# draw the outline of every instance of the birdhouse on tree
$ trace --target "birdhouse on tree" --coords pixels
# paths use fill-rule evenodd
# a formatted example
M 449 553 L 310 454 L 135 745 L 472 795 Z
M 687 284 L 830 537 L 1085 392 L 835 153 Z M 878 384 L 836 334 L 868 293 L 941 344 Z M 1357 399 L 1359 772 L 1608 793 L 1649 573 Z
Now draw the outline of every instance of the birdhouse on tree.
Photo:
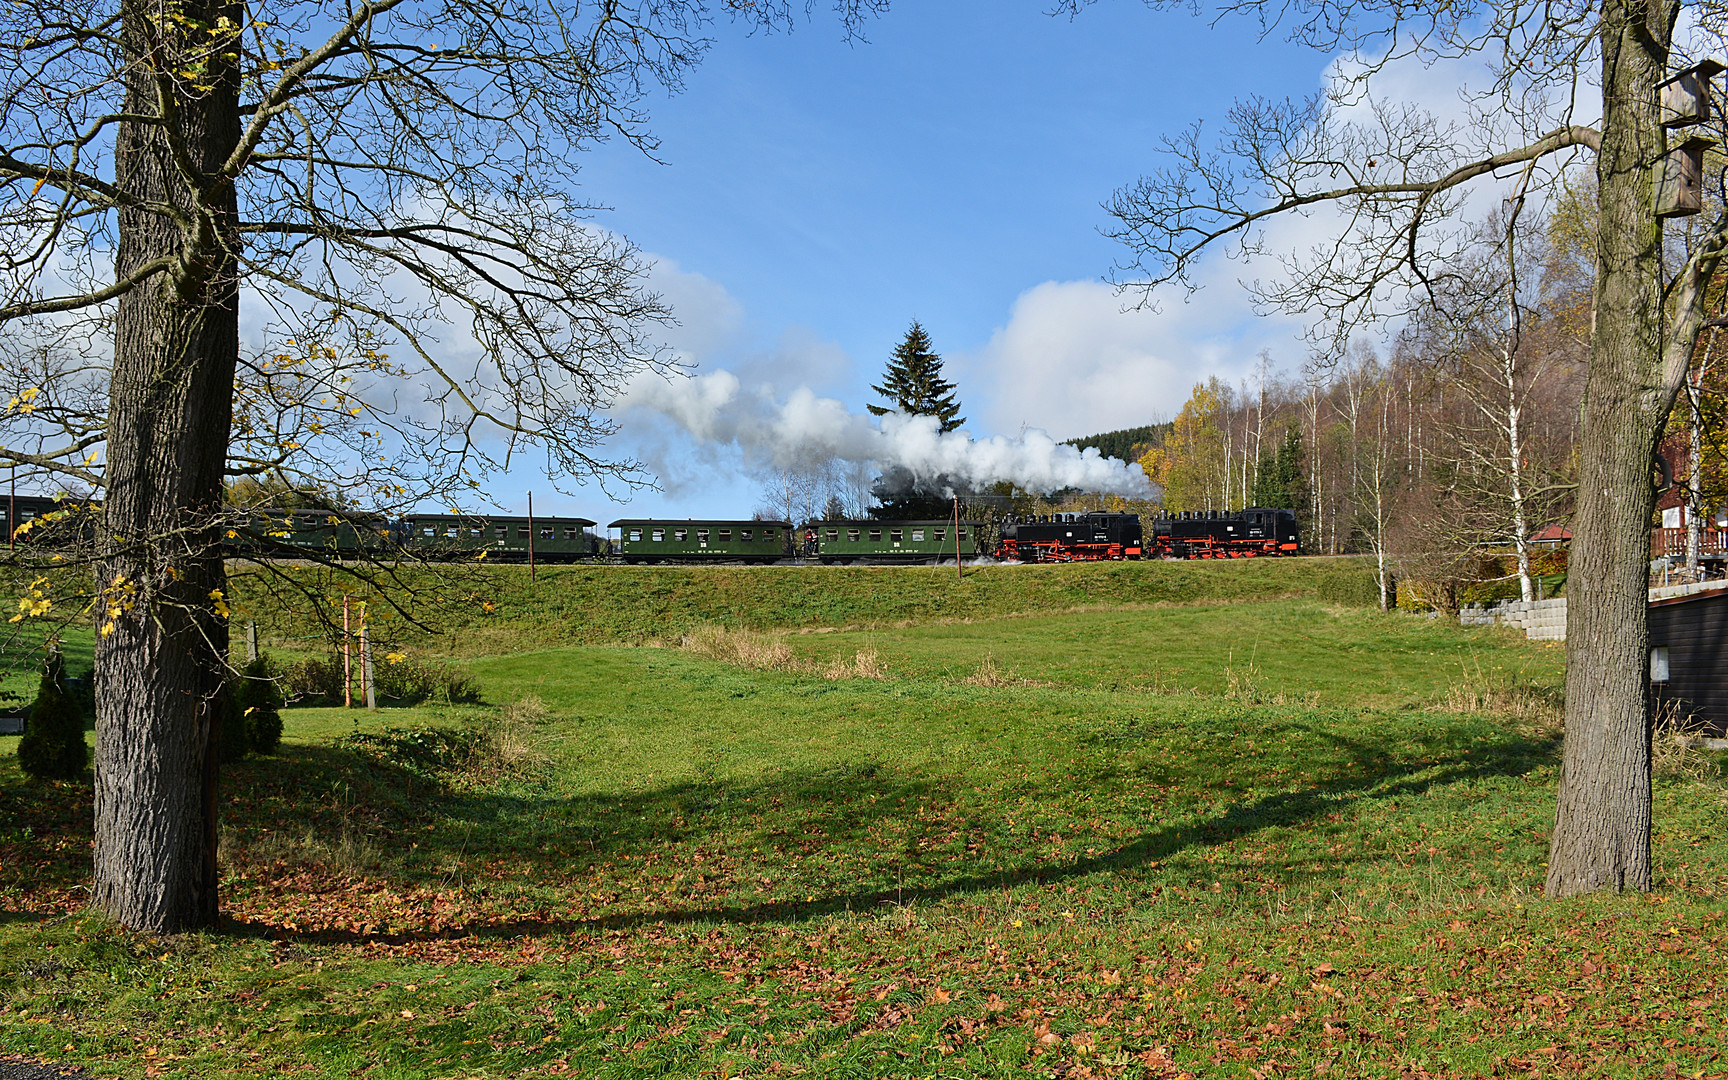
M 1702 208 L 1702 185 L 1704 153 L 1716 145 L 1716 141 L 1702 136 L 1693 136 L 1670 149 L 1660 162 L 1657 185 L 1655 214 L 1659 218 L 1689 216 L 1699 213 Z
M 1713 59 L 1707 59 L 1674 75 L 1658 86 L 1660 123 L 1665 128 L 1675 128 L 1708 121 L 1710 112 L 1712 81 L 1716 75 L 1726 70 L 1723 64 Z

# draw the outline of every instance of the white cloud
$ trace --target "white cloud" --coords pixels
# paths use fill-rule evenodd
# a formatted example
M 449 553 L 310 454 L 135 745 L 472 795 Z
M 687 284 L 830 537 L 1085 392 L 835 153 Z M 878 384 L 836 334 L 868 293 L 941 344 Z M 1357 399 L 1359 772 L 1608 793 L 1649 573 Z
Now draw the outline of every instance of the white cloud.
M 1173 418 L 1187 399 L 1194 383 L 1214 374 L 1233 383 L 1249 373 L 1261 348 L 1270 349 L 1275 365 L 1295 369 L 1304 355 L 1292 321 L 1254 316 L 1242 289 L 1232 281 L 1217 281 L 1186 304 L 1178 295 L 1166 301 L 1159 310 L 1124 310 L 1127 299 L 1103 281 L 1046 282 L 1019 294 L 1005 323 L 980 350 L 956 356 L 970 418 L 983 429 L 1014 433 L 1023 425 L 1045 428 L 1061 439 Z

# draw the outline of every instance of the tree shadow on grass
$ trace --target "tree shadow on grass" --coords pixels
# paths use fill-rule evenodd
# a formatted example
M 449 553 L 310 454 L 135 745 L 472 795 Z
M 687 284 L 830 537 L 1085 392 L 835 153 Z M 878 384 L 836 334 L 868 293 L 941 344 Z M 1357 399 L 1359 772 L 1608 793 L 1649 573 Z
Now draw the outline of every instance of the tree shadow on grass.
M 1466 781 L 1525 774 L 1555 759 L 1555 739 L 1507 737 L 1486 745 L 1461 734 L 1450 742 L 1437 738 L 1420 754 L 1398 755 L 1374 740 L 1352 738 L 1312 725 L 1288 724 L 1285 728 L 1328 743 L 1338 764 L 1324 780 L 1299 788 L 1243 797 L 1214 812 L 1148 829 L 1124 843 L 1077 857 L 1049 857 L 1016 849 L 1006 865 L 979 869 L 986 856 L 1003 857 L 1006 843 L 978 852 L 970 868 L 952 874 L 920 865 L 913 883 L 826 890 L 814 899 L 714 902 L 582 917 L 508 917 L 433 930 L 303 932 L 237 922 L 236 931 L 265 937 L 332 943 L 405 943 L 568 934 L 651 925 L 784 923 L 881 908 L 885 904 L 919 904 L 1022 885 L 1058 883 L 1100 874 L 1124 875 L 1269 830 L 1313 824 L 1362 799 L 1395 801 Z M 606 870 L 621 859 L 657 853 L 674 869 L 705 840 L 735 847 L 768 837 L 805 838 L 806 852 L 879 843 L 885 831 L 913 822 L 931 806 L 954 800 L 969 788 L 964 777 L 902 777 L 890 769 L 867 765 L 779 774 L 771 780 L 746 786 L 701 781 L 619 796 L 542 798 L 525 795 L 443 793 L 444 809 L 474 826 L 468 837 L 492 860 L 519 858 L 519 878 L 535 882 Z M 433 868 L 439 858 L 460 857 L 451 828 L 435 828 L 418 841 Z M 309 764 L 346 768 L 327 753 L 311 752 L 295 772 L 315 785 L 326 781 Z M 567 837 L 573 822 L 593 826 L 587 849 L 573 860 Z M 407 871 L 401 883 L 425 882 L 436 873 Z M 1068 776 L 1063 788 L 1084 791 L 1088 779 Z M 909 832 L 904 851 L 911 854 L 918 836 Z

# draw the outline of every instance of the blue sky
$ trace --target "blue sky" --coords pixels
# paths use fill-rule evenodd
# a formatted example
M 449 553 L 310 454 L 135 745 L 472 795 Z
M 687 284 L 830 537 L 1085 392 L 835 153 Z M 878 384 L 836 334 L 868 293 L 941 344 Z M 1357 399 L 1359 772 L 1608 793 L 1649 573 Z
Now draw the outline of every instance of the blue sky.
M 838 25 L 820 13 L 788 33 L 750 35 L 726 23 L 713 28 L 714 48 L 681 95 L 651 103 L 662 165 L 619 143 L 600 149 L 584 164 L 582 197 L 609 207 L 596 222 L 630 237 L 657 260 L 655 283 L 674 304 L 682 324 L 666 337 L 700 373 L 726 369 L 779 399 L 803 385 L 861 411 L 889 353 L 916 316 L 947 361 L 975 433 L 1011 435 L 1030 425 L 1062 438 L 1173 416 L 1197 378 L 1246 376 L 1260 348 L 1270 348 L 1275 365 L 1295 369 L 1302 357 L 1291 322 L 1253 317 L 1227 263 L 1192 303 L 1172 294 L 1157 312 L 1119 313 L 1123 301 L 1099 281 L 1123 252 L 1098 232 L 1108 221 L 1099 203 L 1154 164 L 1157 139 L 1195 120 L 1214 120 L 1241 95 L 1302 96 L 1317 89 L 1329 58 L 1273 40 L 1258 41 L 1244 21 L 1211 27 L 1201 18 L 1108 0 L 1069 21 L 1026 1 L 902 3 L 866 27 L 869 43 L 847 44 Z M 535 511 L 590 516 L 746 516 L 756 504 L 757 482 L 726 451 L 691 447 L 638 409 L 624 414 L 614 453 L 645 455 L 668 478 L 665 491 L 639 493 L 626 505 L 585 487 L 572 496 L 537 494 Z M 499 487 L 546 487 L 520 466 Z M 499 502 L 517 508 L 523 499 L 498 489 Z

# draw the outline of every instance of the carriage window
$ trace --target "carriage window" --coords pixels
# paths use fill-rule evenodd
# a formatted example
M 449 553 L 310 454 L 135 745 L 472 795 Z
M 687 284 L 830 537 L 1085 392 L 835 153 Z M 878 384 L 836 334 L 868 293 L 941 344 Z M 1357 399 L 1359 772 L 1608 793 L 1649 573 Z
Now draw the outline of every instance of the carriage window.
M 718 540 L 723 543 L 730 542 L 731 538 L 731 530 L 727 529 L 718 530 Z
M 903 535 L 903 530 L 899 529 L 892 529 L 890 532 L 890 537 L 892 542 L 897 543 L 901 542 Z
M 831 542 L 838 541 L 838 529 L 831 529 L 826 529 L 826 538 Z
M 912 532 L 912 540 L 915 542 L 921 542 L 925 540 L 925 530 L 921 529 L 914 529 Z
M 851 542 L 858 542 L 860 539 L 860 529 L 851 528 L 847 530 L 847 539 Z
M 753 530 L 749 529 L 740 529 L 740 540 L 744 542 L 750 542 L 753 538 Z
M 530 529 L 526 526 L 519 526 L 517 529 L 517 535 L 518 539 L 528 539 L 530 536 Z
M 574 541 L 578 539 L 578 527 L 565 527 L 565 539 Z
M 555 538 L 555 528 L 551 526 L 544 526 L 539 528 L 539 535 L 541 539 L 551 540 Z
M 709 542 L 710 534 L 710 530 L 706 529 L 697 529 L 697 539 L 699 543 L 705 544 Z
M 482 538 L 484 535 L 484 527 L 475 526 L 470 528 L 470 536 L 476 538 Z
M 934 532 L 934 540 L 940 542 L 945 539 L 946 531 L 943 529 L 936 529 Z
M 459 536 L 459 530 L 457 526 L 453 525 L 446 526 L 445 533 L 446 537 L 453 538 Z
M 957 536 L 960 541 L 968 540 L 967 529 L 963 527 L 958 530 Z
M 763 540 L 774 540 L 776 537 L 776 530 L 772 528 L 763 529 Z
M 654 529 L 652 532 L 652 540 L 655 542 L 663 542 L 665 538 L 665 529 Z
M 674 532 L 674 540 L 677 542 L 685 542 L 688 538 L 688 529 L 676 529 Z
M 629 529 L 629 540 L 637 542 L 641 541 L 642 537 L 642 530 L 638 528 Z M 660 539 L 657 534 L 656 539 Z
M 508 526 L 499 525 L 495 527 L 495 536 L 499 539 L 508 539 Z
M 423 535 L 430 537 L 436 535 L 436 530 L 434 526 L 430 525 L 427 525 L 422 528 Z
M 869 539 L 873 542 L 880 542 L 882 538 L 882 532 L 879 528 L 869 530 Z

